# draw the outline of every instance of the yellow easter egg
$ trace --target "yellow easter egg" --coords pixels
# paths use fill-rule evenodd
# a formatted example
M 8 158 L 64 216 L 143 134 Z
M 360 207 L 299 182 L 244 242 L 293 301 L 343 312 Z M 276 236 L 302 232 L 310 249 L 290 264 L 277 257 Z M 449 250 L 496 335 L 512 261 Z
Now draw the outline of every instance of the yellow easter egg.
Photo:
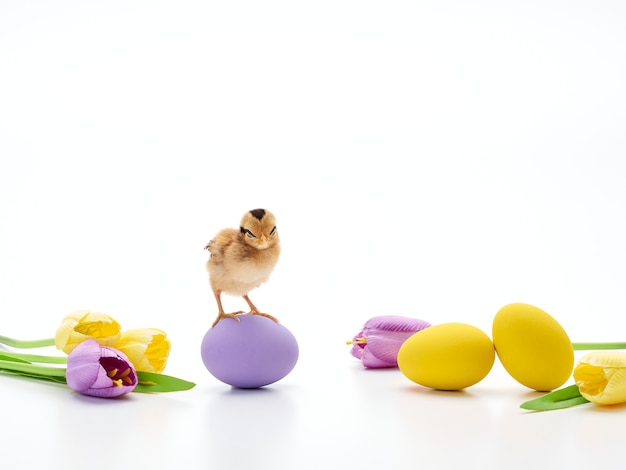
M 552 316 L 540 309 L 531 305 L 520 303 L 508 304 L 498 311 L 494 319 L 492 327 L 492 338 L 499 360 L 510 375 L 520 383 L 525 386 L 538 391 L 549 391 L 557 388 L 564 384 L 571 376 L 574 364 L 574 351 L 570 340 L 564 329 Z
M 492 341 L 483 331 L 471 325 L 460 323 L 445 323 L 428 327 L 410 336 L 402 345 L 398 353 L 398 367 L 405 376 L 414 382 L 425 387 L 442 390 L 459 390 L 474 385 L 485 377 L 491 369 L 495 360 L 495 353 Z

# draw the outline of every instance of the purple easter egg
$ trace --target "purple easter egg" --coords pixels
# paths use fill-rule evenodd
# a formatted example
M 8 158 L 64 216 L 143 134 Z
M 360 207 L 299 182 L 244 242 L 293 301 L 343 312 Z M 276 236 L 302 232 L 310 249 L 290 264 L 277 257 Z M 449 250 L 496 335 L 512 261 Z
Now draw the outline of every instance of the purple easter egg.
M 238 315 L 239 321 L 226 318 L 205 333 L 201 346 L 201 355 L 206 368 L 217 379 L 236 388 L 258 388 L 279 381 L 292 371 L 298 359 L 299 351 L 296 339 L 288 329 L 268 318 L 257 315 Z

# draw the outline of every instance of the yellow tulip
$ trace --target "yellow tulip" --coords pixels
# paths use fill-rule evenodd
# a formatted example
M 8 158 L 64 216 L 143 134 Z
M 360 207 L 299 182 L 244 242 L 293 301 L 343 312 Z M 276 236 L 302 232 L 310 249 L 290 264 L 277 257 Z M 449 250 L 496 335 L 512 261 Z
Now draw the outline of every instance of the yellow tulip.
M 573 376 L 582 396 L 591 402 L 603 405 L 611 405 L 626 402 L 626 353 L 615 351 L 597 351 L 589 353 L 582 357 L 574 370 Z
M 79 344 L 84 341 L 89 339 L 93 339 L 103 346 L 114 346 L 120 338 L 121 328 L 119 323 L 112 318 L 105 314 L 86 310 L 80 310 L 69 314 L 64 318 L 55 335 L 55 344 L 57 348 L 68 354 Z
M 134 365 L 137 371 L 161 373 L 165 368 L 168 356 L 171 348 L 171 344 L 164 331 L 152 328 L 142 328 L 122 332 L 120 339 L 115 345 L 115 348 L 124 353 Z

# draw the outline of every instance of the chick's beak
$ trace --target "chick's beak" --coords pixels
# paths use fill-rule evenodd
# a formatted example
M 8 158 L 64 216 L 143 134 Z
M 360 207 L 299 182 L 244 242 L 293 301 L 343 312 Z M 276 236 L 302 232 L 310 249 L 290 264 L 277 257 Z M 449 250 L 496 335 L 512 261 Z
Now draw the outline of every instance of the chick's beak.
M 267 237 L 263 235 L 259 238 L 258 237 L 257 243 L 256 245 L 257 249 L 265 249 L 269 246 L 269 242 Z

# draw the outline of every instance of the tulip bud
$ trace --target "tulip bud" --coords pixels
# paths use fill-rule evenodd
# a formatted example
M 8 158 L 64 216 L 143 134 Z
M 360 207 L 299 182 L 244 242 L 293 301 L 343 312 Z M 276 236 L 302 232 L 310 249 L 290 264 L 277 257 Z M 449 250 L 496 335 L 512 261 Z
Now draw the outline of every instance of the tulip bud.
M 626 353 L 615 351 L 597 351 L 589 353 L 582 357 L 574 370 L 573 376 L 582 396 L 591 402 L 603 405 L 611 405 L 626 402 Z
M 362 330 L 348 344 L 352 344 L 351 354 L 362 361 L 363 365 L 368 368 L 375 368 L 396 367 L 398 352 L 404 341 L 417 332 L 432 325 L 426 321 L 398 316 L 379 316 L 372 318 L 366 322 Z
M 55 336 L 55 344 L 58 349 L 64 351 L 67 355 L 79 344 L 88 339 L 95 339 L 100 345 L 111 346 L 119 340 L 121 328 L 119 323 L 107 315 L 102 313 L 92 312 L 88 310 L 79 310 L 66 316 L 57 330 Z
M 68 356 L 66 374 L 66 380 L 69 387 L 82 394 L 99 397 L 110 398 L 129 393 L 135 388 L 138 382 L 137 375 L 132 364 L 124 354 L 112 348 L 101 345 L 94 340 L 86 340 L 76 346 Z

